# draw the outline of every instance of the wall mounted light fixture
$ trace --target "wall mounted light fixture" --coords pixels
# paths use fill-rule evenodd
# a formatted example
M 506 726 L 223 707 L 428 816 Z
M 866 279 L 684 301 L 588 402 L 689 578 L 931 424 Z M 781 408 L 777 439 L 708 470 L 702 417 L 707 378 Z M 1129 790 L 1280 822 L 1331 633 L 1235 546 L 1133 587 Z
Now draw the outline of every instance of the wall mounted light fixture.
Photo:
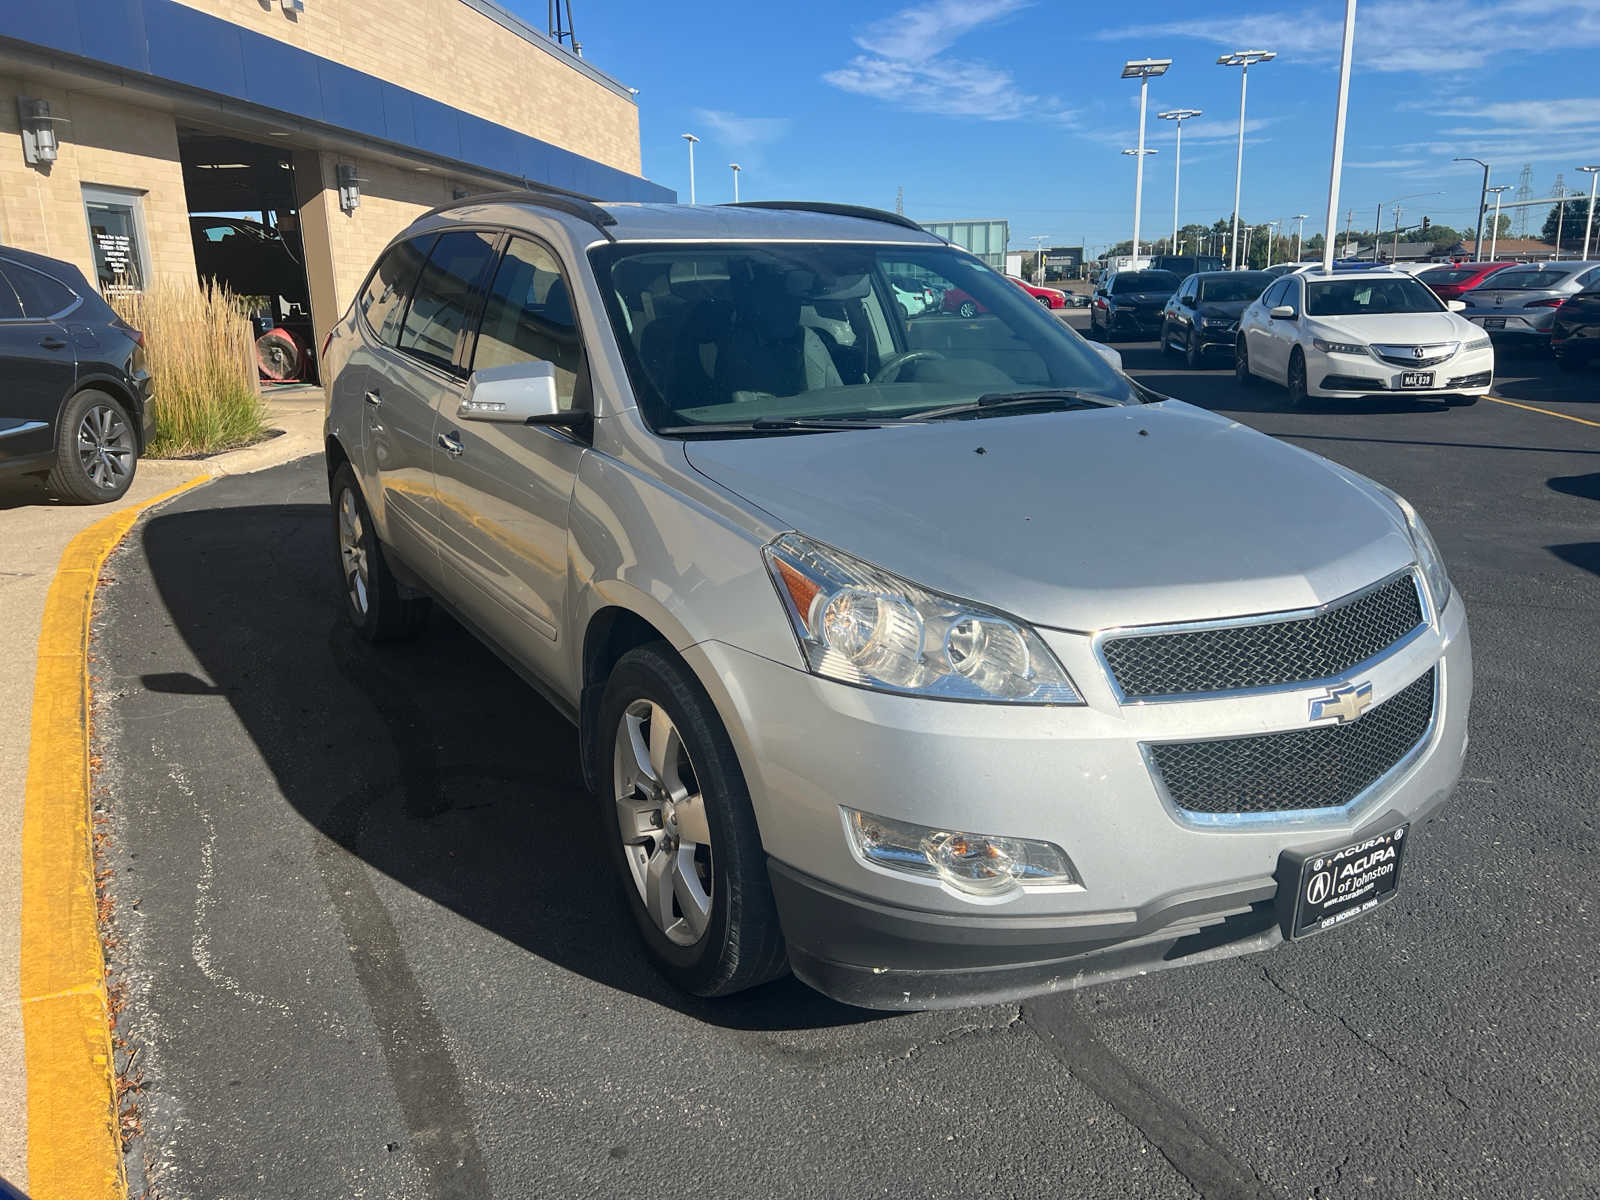
M 349 164 L 337 164 L 336 173 L 339 195 L 340 209 L 347 214 L 352 212 L 360 205 L 361 197 L 359 184 L 366 181 L 357 175 L 357 167 Z
M 46 165 L 55 161 L 58 156 L 58 142 L 55 127 L 56 123 L 67 123 L 68 119 L 51 115 L 50 104 L 47 100 L 18 96 L 19 122 L 25 159 L 29 165 Z

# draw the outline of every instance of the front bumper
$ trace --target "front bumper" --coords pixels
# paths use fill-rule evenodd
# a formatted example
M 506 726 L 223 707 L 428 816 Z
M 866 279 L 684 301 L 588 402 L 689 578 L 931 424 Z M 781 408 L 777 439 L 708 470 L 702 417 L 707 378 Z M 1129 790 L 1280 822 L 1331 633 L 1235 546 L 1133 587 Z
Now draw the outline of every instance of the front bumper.
M 1112 309 L 1107 317 L 1108 327 L 1112 333 L 1140 334 L 1154 336 L 1158 334 L 1163 324 L 1163 311 L 1159 309 L 1148 311 L 1142 310 Z
M 1447 360 L 1422 369 L 1433 373 L 1435 385 L 1426 389 L 1402 387 L 1402 376 L 1410 369 L 1369 356 L 1329 354 L 1312 349 L 1307 354 L 1308 394 L 1321 398 L 1358 395 L 1397 394 L 1420 399 L 1460 395 L 1483 396 L 1491 390 L 1495 363 L 1494 352 L 1492 347 L 1483 350 L 1460 351 Z
M 1208 326 L 1203 324 L 1196 326 L 1202 352 L 1226 351 L 1231 353 L 1235 350 L 1238 334 L 1237 322 L 1222 326 Z
M 1304 728 L 1310 687 L 1207 700 L 1119 705 L 1085 635 L 1041 631 L 1086 697 L 1083 707 L 1039 708 L 917 700 L 836 684 L 719 643 L 699 643 L 686 654 L 723 716 L 749 783 L 795 973 L 825 993 L 858 1005 L 889 1008 L 945 1007 L 1014 997 L 1263 948 L 1281 941 L 1274 909 L 1278 855 L 1340 844 L 1372 830 L 1421 819 L 1446 800 L 1461 769 L 1471 688 L 1471 649 L 1462 604 L 1457 598 L 1438 625 L 1358 673 L 1379 705 L 1436 664 L 1441 673 L 1435 724 L 1418 756 L 1345 814 L 1222 825 L 1194 824 L 1172 807 L 1150 774 L 1140 744 Z M 887 870 L 856 857 L 845 834 L 841 805 L 925 825 L 1051 841 L 1069 854 L 1084 885 L 1019 891 L 998 902 L 970 900 L 927 878 Z

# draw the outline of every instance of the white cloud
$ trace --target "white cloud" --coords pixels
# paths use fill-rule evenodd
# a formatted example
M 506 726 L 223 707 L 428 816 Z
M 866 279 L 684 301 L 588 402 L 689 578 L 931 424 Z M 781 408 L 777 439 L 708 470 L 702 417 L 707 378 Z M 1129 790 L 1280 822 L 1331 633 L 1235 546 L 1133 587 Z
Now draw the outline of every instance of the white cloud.
M 1547 52 L 1557 42 L 1563 51 L 1600 47 L 1600 6 L 1568 0 L 1374 0 L 1358 11 L 1354 53 L 1357 67 L 1384 72 L 1461 72 L 1519 52 Z M 1276 13 L 1260 13 L 1223 22 L 1210 19 L 1161 22 L 1104 31 L 1095 36 L 1105 41 L 1174 37 L 1205 41 L 1229 50 L 1257 46 L 1274 50 L 1288 58 L 1336 66 L 1341 45 L 1342 21 Z M 1431 31 L 1449 31 L 1442 39 Z
M 697 121 L 714 132 L 718 141 L 732 150 L 746 150 L 769 144 L 784 137 L 792 126 L 790 118 L 744 116 L 720 110 L 696 109 L 694 115 Z
M 933 0 L 926 4 L 906 8 L 867 26 L 852 39 L 864 53 L 856 55 L 844 66 L 824 73 L 822 81 L 840 90 L 889 103 L 910 111 L 1000 121 L 1035 118 L 1072 126 L 1077 114 L 1052 97 L 1042 97 L 1023 91 L 1009 71 L 982 61 L 948 56 L 944 53 L 975 28 L 1029 7 L 1033 0 Z

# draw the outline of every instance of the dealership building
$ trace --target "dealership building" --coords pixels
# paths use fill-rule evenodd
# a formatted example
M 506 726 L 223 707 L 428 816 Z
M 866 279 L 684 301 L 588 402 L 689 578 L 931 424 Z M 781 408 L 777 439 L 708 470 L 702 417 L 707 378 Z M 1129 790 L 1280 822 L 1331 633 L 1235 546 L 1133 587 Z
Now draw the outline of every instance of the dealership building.
M 470 193 L 534 184 L 607 200 L 673 201 L 676 193 L 642 178 L 637 106 L 631 90 L 489 0 L 0 0 L 0 242 L 70 261 L 108 290 L 197 278 L 196 239 L 228 235 L 227 223 L 207 225 L 197 214 L 231 214 L 239 230 L 261 229 L 296 251 L 317 340 L 344 311 L 381 247 L 421 211 Z

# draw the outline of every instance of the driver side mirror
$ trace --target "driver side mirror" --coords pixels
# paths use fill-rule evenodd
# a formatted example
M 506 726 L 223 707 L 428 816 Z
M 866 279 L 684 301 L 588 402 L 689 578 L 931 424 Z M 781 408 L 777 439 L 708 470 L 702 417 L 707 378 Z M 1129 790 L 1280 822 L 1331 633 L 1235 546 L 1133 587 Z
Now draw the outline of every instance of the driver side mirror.
M 1122 357 L 1118 351 L 1112 347 L 1096 341 L 1087 341 L 1088 347 L 1101 357 L 1115 370 L 1119 372 L 1123 371 L 1123 362 Z
M 1456 299 L 1452 299 L 1445 302 L 1448 310 L 1452 312 L 1461 312 L 1466 310 L 1467 304 L 1463 301 Z
M 1269 311 L 1270 318 L 1276 320 L 1291 320 L 1296 319 L 1298 315 L 1296 309 L 1291 305 L 1277 305 Z
M 531 360 L 504 366 L 479 369 L 469 377 L 466 393 L 456 413 L 458 420 L 513 424 L 572 426 L 588 422 L 590 414 L 580 410 L 560 410 L 554 363 L 542 360 Z

